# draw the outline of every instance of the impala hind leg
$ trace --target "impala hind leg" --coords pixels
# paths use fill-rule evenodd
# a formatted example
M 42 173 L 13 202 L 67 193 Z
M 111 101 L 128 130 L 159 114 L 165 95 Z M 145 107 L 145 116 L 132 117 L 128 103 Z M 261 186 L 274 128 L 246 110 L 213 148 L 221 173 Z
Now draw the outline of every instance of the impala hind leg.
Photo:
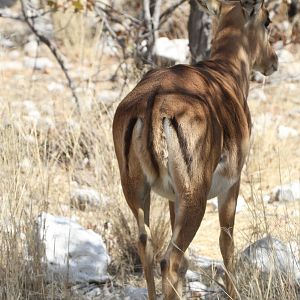
M 219 243 L 221 252 L 226 269 L 225 280 L 227 292 L 232 299 L 236 299 L 237 297 L 236 289 L 232 281 L 231 276 L 234 272 L 234 244 L 233 233 L 235 217 L 236 207 L 238 194 L 239 192 L 240 183 L 239 181 L 233 186 L 223 195 L 218 196 L 218 204 L 220 228 L 221 228 L 220 232 Z
M 140 183 L 133 180 L 128 181 L 127 176 L 122 182 L 123 191 L 128 204 L 132 211 L 137 221 L 138 229 L 138 249 L 140 258 L 142 263 L 143 269 L 147 284 L 149 300 L 156 300 L 156 295 L 153 269 L 154 265 L 154 261 L 153 248 L 150 230 L 149 225 L 150 201 L 150 187 L 146 184 L 144 180 Z
M 193 200 L 188 195 L 186 199 L 181 199 L 180 206 L 174 215 L 175 215 L 172 238 L 165 255 L 161 262 L 163 293 L 166 300 L 181 299 L 183 283 L 188 265 L 184 254 L 190 244 L 198 229 L 204 215 L 206 203 L 206 198 Z M 170 205 L 170 213 L 172 209 Z

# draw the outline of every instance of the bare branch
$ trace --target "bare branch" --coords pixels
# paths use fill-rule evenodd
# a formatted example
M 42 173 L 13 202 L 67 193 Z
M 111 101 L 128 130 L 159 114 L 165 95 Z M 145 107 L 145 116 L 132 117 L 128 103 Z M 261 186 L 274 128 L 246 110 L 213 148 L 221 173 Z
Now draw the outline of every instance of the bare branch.
M 32 21 L 32 18 L 27 15 L 26 8 L 25 0 L 21 0 L 21 3 L 23 18 L 26 23 L 31 30 L 39 40 L 47 46 L 53 55 L 60 66 L 68 82 L 68 85 L 70 89 L 75 100 L 78 112 L 80 113 L 80 110 L 79 99 L 76 92 L 74 84 L 69 74 L 64 57 L 63 56 L 59 51 L 53 42 L 45 36 L 40 33 L 35 27 Z
M 160 28 L 162 24 L 166 22 L 169 16 L 181 5 L 187 1 L 188 0 L 177 0 L 174 4 L 165 10 L 160 16 L 160 21 L 159 28 Z

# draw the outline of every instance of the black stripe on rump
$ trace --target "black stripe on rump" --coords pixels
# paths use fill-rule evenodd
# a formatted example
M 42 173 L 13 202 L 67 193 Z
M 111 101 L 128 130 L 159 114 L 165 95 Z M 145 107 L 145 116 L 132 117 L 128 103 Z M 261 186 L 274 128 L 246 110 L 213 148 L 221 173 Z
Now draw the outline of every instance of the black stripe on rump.
M 158 176 L 159 174 L 159 166 L 155 156 L 154 151 L 153 138 L 154 140 L 153 131 L 153 109 L 156 96 L 156 93 L 152 93 L 149 97 L 147 102 L 146 115 L 147 124 L 148 128 L 147 137 L 147 147 L 150 154 L 150 158 L 153 166 Z
M 188 151 L 187 146 L 187 141 L 185 137 L 182 129 L 180 125 L 177 121 L 175 117 L 174 117 L 170 119 L 170 122 L 176 133 L 179 143 L 182 155 L 185 163 L 187 167 L 188 174 L 191 175 L 191 169 L 192 157 Z
M 135 118 L 131 118 L 129 122 L 125 133 L 124 140 L 124 154 L 126 166 L 126 167 L 127 172 L 129 167 L 128 162 L 129 162 L 128 158 L 131 144 L 132 136 L 133 129 L 137 121 L 137 120 L 136 116 Z

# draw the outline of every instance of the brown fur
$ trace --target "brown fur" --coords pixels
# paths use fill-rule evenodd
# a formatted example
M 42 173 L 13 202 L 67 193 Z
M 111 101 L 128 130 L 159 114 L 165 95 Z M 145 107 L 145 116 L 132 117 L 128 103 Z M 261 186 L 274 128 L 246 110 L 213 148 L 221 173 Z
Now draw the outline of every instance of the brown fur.
M 170 199 L 170 210 L 173 235 L 162 262 L 163 292 L 165 299 L 175 299 L 181 296 L 182 284 L 187 268 L 187 262 L 184 253 L 198 230 L 205 211 L 207 199 L 217 195 L 219 200 L 220 236 L 220 248 L 228 273 L 233 272 L 233 231 L 236 202 L 239 190 L 240 175 L 248 151 L 251 128 L 250 114 L 246 100 L 248 95 L 250 70 L 254 67 L 269 75 L 277 68 L 277 57 L 267 40 L 267 34 L 263 26 L 267 13 L 265 9 L 255 7 L 250 10 L 248 1 L 245 11 L 240 4 L 219 4 L 219 24 L 212 48 L 211 59 L 194 65 L 178 65 L 168 68 L 153 70 L 146 74 L 133 90 L 120 104 L 115 114 L 113 125 L 113 133 L 115 148 L 120 170 L 122 186 L 126 200 L 137 220 L 139 231 L 139 251 L 144 270 L 148 288 L 149 299 L 156 299 L 153 272 L 153 255 L 149 224 L 150 192 L 151 189 Z M 227 292 L 233 299 L 236 295 L 235 287 L 226 275 Z M 255 15 L 250 18 L 247 14 L 248 9 Z

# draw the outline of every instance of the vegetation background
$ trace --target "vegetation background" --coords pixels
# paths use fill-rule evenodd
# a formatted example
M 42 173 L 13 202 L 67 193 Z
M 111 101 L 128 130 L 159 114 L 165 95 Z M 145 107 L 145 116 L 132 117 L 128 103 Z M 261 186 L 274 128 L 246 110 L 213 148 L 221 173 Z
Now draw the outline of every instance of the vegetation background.
M 36 221 L 39 214 L 44 211 L 55 215 L 75 217 L 81 225 L 103 235 L 111 259 L 110 272 L 114 277 L 115 286 L 131 283 L 137 286 L 144 286 L 135 242 L 137 237 L 135 223 L 122 195 L 117 164 L 113 147 L 111 128 L 114 112 L 119 102 L 134 86 L 147 69 L 163 64 L 169 65 L 175 62 L 156 58 L 153 48 L 158 37 L 179 38 L 188 38 L 188 19 L 191 11 L 188 1 L 176 1 L 78 0 L 18 1 L 1 0 L 1 7 L 10 7 L 0 11 L 0 112 L 1 116 L 0 127 L 0 299 L 73 299 L 68 282 L 46 281 L 46 269 L 43 258 L 44 252 L 37 240 Z M 249 104 L 253 119 L 253 133 L 249 158 L 243 171 L 241 193 L 248 206 L 237 214 L 235 234 L 238 254 L 252 242 L 268 234 L 287 242 L 293 241 L 299 247 L 299 201 L 277 202 L 272 193 L 274 187 L 291 182 L 299 182 L 300 160 L 299 134 L 300 130 L 300 86 L 299 19 L 298 15 L 288 19 L 287 12 L 290 4 L 283 1 L 268 1 L 274 13 L 271 36 L 278 51 L 284 49 L 279 74 L 270 79 L 252 83 L 249 99 Z M 298 299 L 295 286 L 286 285 L 287 279 L 272 275 L 266 280 L 249 268 L 237 274 L 236 282 L 242 299 Z M 218 241 L 219 230 L 218 216 L 214 206 L 208 203 L 207 212 L 200 229 L 191 246 L 191 253 L 220 260 Z M 170 233 L 167 203 L 153 194 L 152 209 L 152 226 L 157 261 L 161 257 Z M 101 200 L 96 207 L 87 202 L 83 204 L 73 195 L 76 188 L 86 188 L 98 191 Z M 294 133 L 282 139 L 278 132 L 280 125 L 295 129 Z M 145 19 L 145 2 L 153 17 L 150 21 Z M 156 19 L 151 4 L 160 6 Z M 215 281 L 218 274 L 210 274 L 210 280 Z

